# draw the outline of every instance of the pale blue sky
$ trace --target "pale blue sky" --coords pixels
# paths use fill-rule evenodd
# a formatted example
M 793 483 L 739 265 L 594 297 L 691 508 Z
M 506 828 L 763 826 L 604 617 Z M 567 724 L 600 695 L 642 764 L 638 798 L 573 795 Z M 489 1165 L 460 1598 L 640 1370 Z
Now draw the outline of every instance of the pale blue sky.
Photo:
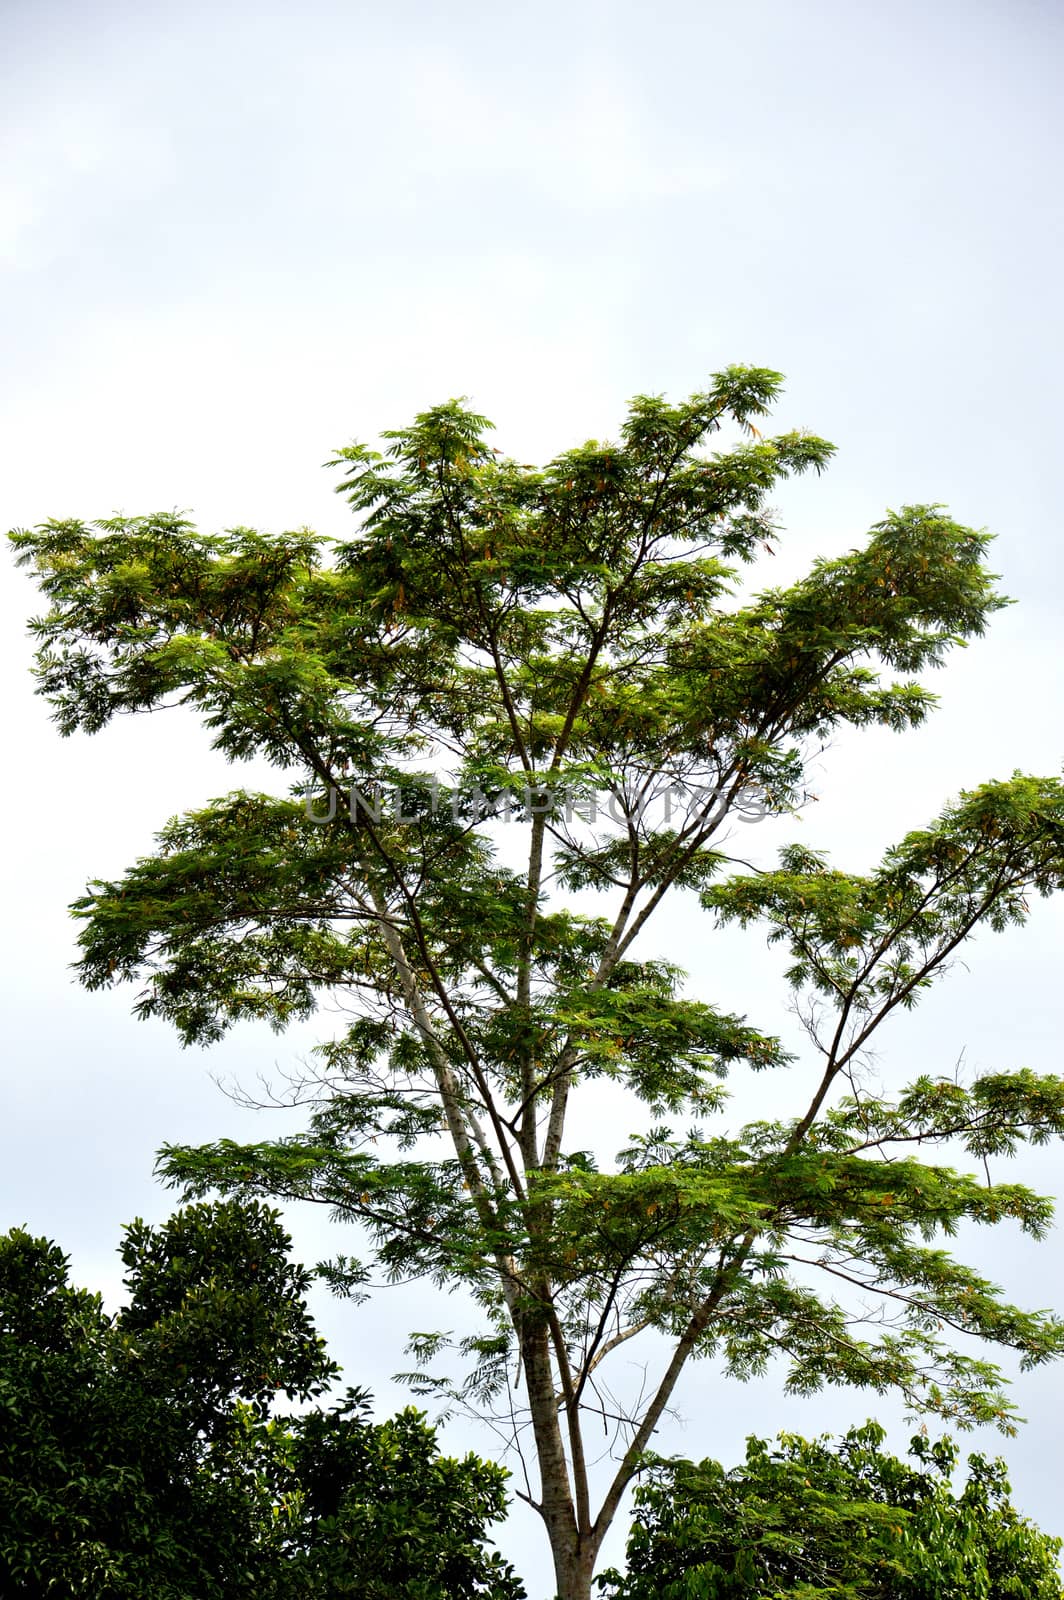
M 688 392 L 729 361 L 769 364 L 789 374 L 780 424 L 813 426 L 841 446 L 830 474 L 778 497 L 788 528 L 772 580 L 855 541 L 888 505 L 931 498 L 1000 535 L 994 559 L 1018 605 L 937 679 L 944 708 L 918 736 L 846 739 L 827 755 L 802 835 L 858 867 L 961 787 L 1014 769 L 1060 770 L 1064 593 L 1057 460 L 1061 432 L 1061 14 L 1054 4 L 712 4 L 429 5 L 68 4 L 8 2 L 4 12 L 0 223 L 3 523 L 187 506 L 205 526 L 309 524 L 338 535 L 350 524 L 319 462 L 352 435 L 369 435 L 450 394 L 466 393 L 499 424 L 498 443 L 527 461 L 613 428 L 633 391 Z M 5 1110 L 0 1155 L 0 1218 L 52 1234 L 72 1253 L 79 1278 L 114 1293 L 118 1227 L 135 1213 L 163 1216 L 170 1202 L 151 1182 L 152 1153 L 164 1139 L 266 1134 L 269 1123 L 222 1098 L 209 1074 L 253 1078 L 309 1044 L 244 1030 L 211 1054 L 181 1053 L 165 1030 L 132 1022 L 127 995 L 84 996 L 68 978 L 72 931 L 63 909 L 90 876 L 119 872 L 169 815 L 231 784 L 181 722 L 124 724 L 95 740 L 59 741 L 30 691 L 23 623 L 34 598 L 9 571 L 3 581 L 7 737 Z M 967 966 L 884 1043 L 885 1080 L 953 1066 L 1059 1068 L 1061 907 L 1039 907 L 1026 934 L 978 941 Z M 666 1445 L 734 1460 L 745 1431 L 839 1425 L 891 1409 L 842 1392 L 817 1403 L 781 1402 L 773 1382 L 722 1391 L 697 1372 L 679 1401 L 689 1421 Z M 660 945 L 687 960 L 699 992 L 784 1027 L 756 938 L 709 942 L 683 919 L 659 931 Z M 1015 1392 L 1031 1423 L 1007 1449 L 1020 1506 L 1064 1532 L 1056 1488 L 1064 1377 L 1052 1371 L 1022 1378 Z M 400 1398 L 387 1381 L 408 1313 L 399 1294 L 361 1312 L 323 1302 L 320 1312 L 352 1382 L 371 1382 L 385 1408 Z M 1060 1236 L 1037 1251 L 1002 1234 L 975 1241 L 976 1257 L 1022 1301 L 1064 1307 Z M 547 1585 L 538 1530 L 519 1513 L 507 1542 L 538 1591 Z M 308 1256 L 339 1242 L 316 1218 L 293 1218 Z M 1030 1182 L 1061 1188 L 1055 1151 L 1021 1165 Z

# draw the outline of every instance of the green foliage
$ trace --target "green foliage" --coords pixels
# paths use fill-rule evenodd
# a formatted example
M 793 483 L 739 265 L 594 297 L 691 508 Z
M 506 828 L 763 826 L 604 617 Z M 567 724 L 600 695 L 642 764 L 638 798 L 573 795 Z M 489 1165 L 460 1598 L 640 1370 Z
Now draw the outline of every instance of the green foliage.
M 211 1437 L 228 1425 L 235 1395 L 257 1416 L 267 1416 L 277 1390 L 300 1400 L 318 1392 L 335 1369 L 326 1359 L 304 1300 L 313 1275 L 287 1260 L 288 1239 L 274 1213 L 254 1204 L 239 1206 L 187 1206 L 158 1228 L 136 1221 L 126 1229 L 120 1253 L 127 1270 L 128 1301 L 117 1317 L 116 1327 L 136 1344 L 140 1379 L 174 1396 L 175 1388 L 196 1432 Z
M 914 677 L 981 632 L 1003 601 L 985 564 L 989 538 L 925 504 L 890 513 L 854 548 L 787 588 L 740 591 L 737 577 L 777 536 L 767 497 L 784 478 L 826 466 L 832 447 L 812 434 L 759 432 L 781 380 L 767 369 L 728 368 L 684 403 L 637 397 L 615 442 L 589 442 L 536 470 L 494 451 L 485 419 L 450 401 L 386 436 L 383 453 L 355 443 L 333 460 L 359 523 L 347 541 L 239 528 L 208 536 L 172 516 L 57 522 L 12 537 L 50 606 L 37 623 L 39 680 L 63 732 L 99 729 L 117 712 L 193 707 L 227 758 L 265 757 L 287 775 L 287 795 L 235 793 L 168 823 L 153 854 L 83 896 L 80 975 L 90 988 L 135 981 L 138 1014 L 168 1018 L 187 1042 L 211 1042 L 244 1018 L 283 1028 L 327 999 L 348 1025 L 320 1044 L 307 1131 L 291 1140 L 163 1150 L 161 1172 L 190 1196 L 221 1193 L 315 1201 L 364 1228 L 369 1259 L 330 1264 L 333 1284 L 360 1296 L 384 1280 L 427 1278 L 477 1297 L 484 1325 L 456 1351 L 465 1373 L 419 1369 L 416 1384 L 533 1441 L 561 1593 L 585 1595 L 590 1563 L 688 1358 L 716 1355 L 741 1379 L 779 1358 L 793 1390 L 843 1383 L 902 1394 L 958 1423 L 1013 1423 L 1000 1372 L 961 1336 L 1042 1362 L 1064 1349 L 1064 1326 L 1050 1314 L 1018 1309 L 942 1247 L 963 1222 L 1013 1221 L 1037 1236 L 1048 1225 L 1049 1203 L 1023 1188 L 950 1167 L 950 1147 L 980 1160 L 1064 1132 L 1062 1080 L 996 1071 L 966 1086 L 932 1074 L 891 1097 L 870 1094 L 862 1067 L 876 1028 L 923 995 L 974 931 L 1024 920 L 1031 895 L 1055 892 L 1064 877 L 1064 783 L 1019 775 L 968 790 L 865 874 L 849 874 L 798 847 L 764 870 L 728 856 L 728 829 L 737 818 L 789 814 L 806 800 L 805 756 L 838 728 L 918 726 L 934 699 Z M 713 996 L 687 996 L 682 973 L 636 943 L 670 895 L 702 903 L 707 923 L 759 920 L 792 950 L 790 977 L 807 1036 L 795 1052 Z M 565 1127 L 573 1097 L 604 1076 L 631 1093 L 636 1138 L 617 1158 L 573 1148 Z M 719 1123 L 730 1072 L 808 1072 L 804 1114 L 727 1131 Z M 657 1381 L 639 1401 L 602 1400 L 603 1361 L 652 1328 L 674 1341 Z M 597 1513 L 591 1509 L 582 1429 L 618 1421 L 618 1470 Z M 430 1366 L 450 1348 L 441 1335 L 412 1346 Z M 868 1323 L 853 1307 L 870 1295 L 885 1315 Z
M 99 1298 L 68 1286 L 66 1260 L 56 1246 L 15 1229 L 0 1240 L 0 1593 L 25 1600 L 57 1595 L 99 1600 L 291 1600 L 348 1595 L 364 1600 L 520 1600 L 521 1587 L 497 1553 L 484 1548 L 485 1531 L 505 1510 L 504 1472 L 471 1456 L 459 1461 L 440 1457 L 432 1429 L 412 1410 L 377 1426 L 368 1421 L 366 1396 L 354 1391 L 330 1410 L 274 1417 L 268 1400 L 280 1389 L 304 1402 L 318 1395 L 336 1372 L 316 1335 L 303 1298 L 310 1276 L 288 1260 L 288 1239 L 273 1213 L 255 1203 L 186 1207 L 158 1229 L 134 1222 L 122 1244 L 130 1300 L 114 1317 L 104 1313 Z
M 959 1455 L 952 1440 L 914 1436 L 907 1463 L 883 1452 L 884 1430 L 872 1423 L 850 1430 L 838 1444 L 783 1434 L 777 1446 L 750 1437 L 745 1462 L 728 1472 L 716 1461 L 652 1460 L 636 1494 L 636 1512 L 628 1543 L 626 1574 L 606 1572 L 597 1581 L 609 1600 L 955 1600 L 1059 1600 L 1064 1592 L 1057 1561 L 1061 1540 L 1041 1533 L 1013 1509 L 1003 1463 L 970 1454 L 967 1480 L 958 1494 L 950 1483 Z
M 318 1391 L 334 1371 L 310 1325 L 302 1298 L 306 1275 L 286 1263 L 287 1238 L 273 1213 L 252 1202 L 191 1207 L 157 1231 L 137 1222 L 127 1231 L 122 1251 L 131 1303 L 113 1318 L 104 1313 L 99 1298 L 68 1286 L 65 1259 L 56 1246 L 15 1229 L 0 1241 L 0 1366 L 3 1419 L 0 1434 L 0 1588 L 21 1595 L 178 1596 L 250 1595 L 261 1580 L 254 1549 L 262 1512 L 245 1477 L 241 1418 L 263 1412 L 264 1368 L 301 1399 Z M 258 1288 L 244 1289 L 244 1274 L 261 1269 L 271 1303 L 266 1317 Z
M 434 1430 L 411 1408 L 376 1426 L 366 1422 L 364 1399 L 353 1391 L 331 1411 L 313 1413 L 288 1424 L 294 1442 L 290 1456 L 289 1505 L 295 1506 L 285 1535 L 284 1593 L 291 1596 L 352 1597 L 367 1600 L 523 1600 L 524 1591 L 507 1562 L 484 1546 L 486 1527 L 504 1516 L 506 1472 L 469 1454 L 462 1460 L 440 1457 Z

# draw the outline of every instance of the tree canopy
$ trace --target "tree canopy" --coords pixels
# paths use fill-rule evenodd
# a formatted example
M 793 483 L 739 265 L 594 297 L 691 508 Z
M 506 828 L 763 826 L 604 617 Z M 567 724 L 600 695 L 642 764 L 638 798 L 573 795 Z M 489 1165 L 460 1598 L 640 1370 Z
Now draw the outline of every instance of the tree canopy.
M 205 535 L 177 515 L 52 522 L 13 538 L 49 604 L 37 627 L 39 681 L 63 732 L 101 729 L 114 715 L 182 705 L 199 713 L 215 747 L 233 761 L 266 757 L 285 777 L 287 793 L 233 793 L 166 824 L 155 852 L 82 897 L 81 978 L 91 988 L 135 981 L 137 1014 L 169 1019 L 186 1041 L 209 1042 L 249 1017 L 283 1028 L 327 999 L 346 1016 L 320 1043 L 308 1131 L 287 1140 L 164 1150 L 160 1170 L 185 1191 L 311 1200 L 361 1228 L 365 1260 L 339 1256 L 329 1269 L 337 1289 L 364 1294 L 384 1280 L 423 1279 L 473 1295 L 485 1320 L 459 1347 L 465 1374 L 437 1370 L 448 1336 L 437 1327 L 411 1337 L 415 1385 L 488 1416 L 533 1456 L 525 1495 L 544 1517 L 562 1600 L 585 1600 L 601 1541 L 690 1358 L 717 1356 L 731 1376 L 749 1378 L 780 1357 L 792 1391 L 836 1384 L 893 1392 L 958 1423 L 1011 1420 L 1002 1377 L 981 1344 L 1041 1363 L 1064 1349 L 1064 1326 L 1051 1314 L 1016 1307 L 942 1244 L 962 1223 L 1011 1221 L 1041 1236 L 1052 1208 L 1026 1187 L 962 1169 L 1064 1130 L 1064 1081 L 1007 1065 L 963 1083 L 944 1071 L 875 1093 L 864 1065 L 880 1025 L 918 1002 L 975 930 L 1016 923 L 1064 877 L 1064 784 L 1023 774 L 974 784 L 859 874 L 797 845 L 759 866 L 734 855 L 728 828 L 738 815 L 786 816 L 805 803 L 808 752 L 844 727 L 915 728 L 935 701 L 917 676 L 982 632 L 1003 601 L 986 566 L 988 538 L 930 504 L 890 512 L 847 554 L 817 561 L 797 583 L 753 592 L 739 577 L 779 536 L 767 497 L 785 478 L 827 466 L 833 447 L 804 431 L 764 436 L 758 426 L 781 389 L 778 373 L 735 366 L 683 403 L 637 397 L 615 442 L 586 442 L 537 470 L 494 450 L 486 420 L 455 400 L 333 460 L 358 521 L 349 539 L 241 528 Z M 683 900 L 706 925 L 758 922 L 787 949 L 802 1032 L 793 1047 L 728 1009 L 726 996 L 688 994 L 682 971 L 650 945 L 661 906 Z M 621 1153 L 575 1148 L 567 1114 L 604 1079 L 629 1091 L 634 1133 Z M 799 1075 L 805 1110 L 735 1128 L 723 1122 L 729 1073 Z M 628 1399 L 611 1386 L 612 1354 L 653 1330 L 669 1341 L 647 1393 Z M 615 1468 L 595 1504 L 584 1431 L 615 1429 Z M 883 1308 L 870 1322 L 857 1307 L 865 1295 Z
M 948 1600 L 1059 1600 L 1064 1591 L 1057 1560 L 1062 1540 L 1042 1534 L 1013 1509 L 1004 1463 L 970 1454 L 966 1481 L 958 1494 L 951 1484 L 959 1453 L 951 1438 L 912 1437 L 907 1463 L 883 1451 L 884 1429 L 870 1423 L 851 1430 L 838 1443 L 783 1434 L 775 1445 L 750 1437 L 745 1462 L 728 1472 L 716 1461 L 652 1460 L 637 1490 L 625 1574 L 604 1573 L 598 1583 L 610 1600 Z
M 330 1600 L 341 1595 L 373 1600 L 519 1600 L 524 1593 L 508 1565 L 487 1546 L 487 1529 L 504 1513 L 504 1472 L 490 1463 L 441 1457 L 433 1431 L 413 1409 L 373 1425 L 365 1392 L 352 1390 L 329 1407 L 278 1416 L 273 1403 L 279 1392 L 303 1402 L 318 1398 L 337 1373 L 310 1321 L 304 1297 L 311 1275 L 288 1259 L 289 1240 L 274 1213 L 254 1201 L 185 1207 L 160 1228 L 136 1222 L 124 1232 L 127 1302 L 114 1316 L 104 1312 L 99 1296 L 69 1286 L 66 1260 L 56 1245 L 17 1229 L 0 1238 L 0 1593 L 26 1600 L 58 1595 L 97 1600 Z

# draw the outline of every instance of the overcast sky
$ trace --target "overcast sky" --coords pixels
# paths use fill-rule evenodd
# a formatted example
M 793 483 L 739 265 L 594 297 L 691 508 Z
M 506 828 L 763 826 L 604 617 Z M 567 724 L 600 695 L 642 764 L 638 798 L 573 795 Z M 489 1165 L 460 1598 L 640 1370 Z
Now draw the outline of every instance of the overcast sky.
M 1059 506 L 1062 14 L 1054 3 L 711 3 L 426 4 L 62 4 L 8 0 L 4 7 L 0 213 L 3 523 L 187 507 L 205 527 L 309 525 L 338 536 L 351 525 L 320 464 L 333 448 L 459 393 L 498 422 L 498 444 L 527 462 L 614 429 L 632 392 L 687 393 L 728 362 L 768 364 L 789 375 L 778 424 L 815 428 L 841 447 L 829 474 L 777 497 L 789 532 L 768 582 L 798 574 L 815 555 L 847 549 L 890 506 L 933 499 L 1000 536 L 993 559 L 1016 605 L 935 680 L 944 705 L 925 731 L 840 740 L 818 771 L 819 803 L 789 830 L 859 869 L 963 786 L 1020 769 L 1060 771 L 1064 584 Z M 253 1083 L 313 1043 L 314 1027 L 282 1040 L 248 1027 L 211 1052 L 181 1052 L 167 1030 L 131 1020 L 128 994 L 84 995 L 70 980 L 73 929 L 64 909 L 90 877 L 119 873 L 170 815 L 248 778 L 219 768 L 192 725 L 158 718 L 61 743 L 31 690 L 24 625 L 35 596 L 9 568 L 3 579 L 6 740 L 5 1050 L 0 1221 L 52 1234 L 71 1254 L 78 1280 L 116 1296 L 118 1228 L 137 1213 L 160 1219 L 172 1203 L 150 1174 L 163 1140 L 266 1136 L 294 1124 L 234 1107 L 211 1074 Z M 1063 909 L 1040 905 L 1023 934 L 981 938 L 949 981 L 886 1039 L 880 1065 L 887 1084 L 951 1067 L 1059 1069 Z M 851 1393 L 784 1403 L 775 1380 L 722 1391 L 705 1369 L 691 1374 L 663 1447 L 735 1460 L 746 1432 L 839 1426 L 896 1409 Z M 757 934 L 718 940 L 680 916 L 654 937 L 692 969 L 692 992 L 787 1029 Z M 1020 1378 L 1015 1396 L 1031 1422 L 1007 1448 L 1018 1504 L 1046 1527 L 1064 1531 L 1057 1487 L 1064 1376 L 1054 1370 Z M 427 1327 L 424 1299 L 396 1294 L 367 1311 L 321 1302 L 320 1315 L 351 1382 L 372 1384 L 384 1410 L 403 1398 L 387 1381 L 409 1321 Z M 1064 1248 L 999 1234 L 971 1241 L 971 1256 L 1026 1304 L 1064 1306 Z M 517 1513 L 505 1543 L 539 1592 L 547 1586 L 545 1550 L 531 1514 Z M 346 1244 L 316 1218 L 292 1216 L 308 1258 Z M 1027 1181 L 1062 1191 L 1056 1150 L 1018 1164 Z M 488 1438 L 454 1430 L 453 1444 L 488 1448 Z

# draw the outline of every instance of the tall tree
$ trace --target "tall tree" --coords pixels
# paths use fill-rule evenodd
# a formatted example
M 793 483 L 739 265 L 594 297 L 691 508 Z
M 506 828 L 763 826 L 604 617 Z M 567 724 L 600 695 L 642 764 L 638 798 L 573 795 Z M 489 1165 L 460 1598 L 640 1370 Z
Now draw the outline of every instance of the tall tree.
M 885 1019 L 915 1004 L 974 930 L 1023 920 L 1030 895 L 1059 888 L 1064 870 L 1064 788 L 1058 780 L 1017 776 L 971 789 L 864 875 L 846 874 L 804 848 L 735 874 L 725 834 L 735 814 L 787 814 L 802 802 L 804 752 L 839 727 L 919 725 L 934 699 L 913 677 L 983 629 L 1002 602 L 984 565 L 988 539 L 928 505 L 889 514 L 849 555 L 817 562 L 801 582 L 744 598 L 733 580 L 776 536 L 766 496 L 786 476 L 826 466 L 832 447 L 807 432 L 759 433 L 782 380 L 766 369 L 730 368 L 684 403 L 635 399 L 616 443 L 587 442 L 536 471 L 492 450 L 486 420 L 451 401 L 386 436 L 383 454 L 356 443 L 335 458 L 359 524 L 348 541 L 240 528 L 206 536 L 175 516 L 55 522 L 13 536 L 51 606 L 38 623 L 40 684 L 64 733 L 172 704 L 195 708 L 227 758 L 267 757 L 290 781 L 288 797 L 239 792 L 168 824 L 154 854 L 82 898 L 82 981 L 91 988 L 139 980 L 138 1014 L 169 1018 L 186 1041 L 212 1041 L 243 1017 L 284 1026 L 330 995 L 350 1022 L 321 1045 L 316 1112 L 304 1137 L 240 1147 L 167 1148 L 161 1170 L 185 1189 L 308 1199 L 362 1225 L 373 1258 L 333 1263 L 334 1283 L 359 1292 L 379 1274 L 468 1290 L 484 1309 L 483 1331 L 461 1343 L 467 1375 L 433 1382 L 533 1447 L 526 1497 L 544 1520 L 562 1600 L 586 1600 L 600 1544 L 689 1359 L 716 1354 L 740 1378 L 783 1355 L 794 1391 L 836 1382 L 893 1391 L 956 1420 L 1010 1419 L 998 1369 L 952 1342 L 955 1333 L 1045 1361 L 1064 1347 L 1060 1322 L 1004 1304 L 993 1286 L 934 1242 L 963 1222 L 1012 1219 L 1037 1236 L 1050 1218 L 1046 1199 L 919 1158 L 951 1140 L 979 1159 L 1064 1130 L 1064 1083 L 1027 1072 L 919 1079 L 889 1100 L 863 1082 L 862 1057 Z M 669 896 L 703 906 L 707 922 L 760 919 L 789 948 L 809 1041 L 797 1063 L 779 1041 L 707 998 L 684 995 L 682 972 L 638 943 Z M 718 1132 L 727 1072 L 809 1074 L 800 1116 Z M 571 1147 L 569 1108 L 602 1078 L 631 1092 L 636 1133 L 616 1160 Z M 649 1391 L 624 1403 L 609 1386 L 610 1357 L 650 1329 L 670 1341 Z M 613 1472 L 599 1494 L 588 1465 L 587 1425 L 617 1427 Z M 856 1291 L 879 1297 L 892 1318 L 867 1328 L 849 1310 Z M 447 1342 L 442 1333 L 418 1333 L 410 1348 L 429 1364 Z M 564 892 L 601 895 L 603 914 L 581 909 Z

